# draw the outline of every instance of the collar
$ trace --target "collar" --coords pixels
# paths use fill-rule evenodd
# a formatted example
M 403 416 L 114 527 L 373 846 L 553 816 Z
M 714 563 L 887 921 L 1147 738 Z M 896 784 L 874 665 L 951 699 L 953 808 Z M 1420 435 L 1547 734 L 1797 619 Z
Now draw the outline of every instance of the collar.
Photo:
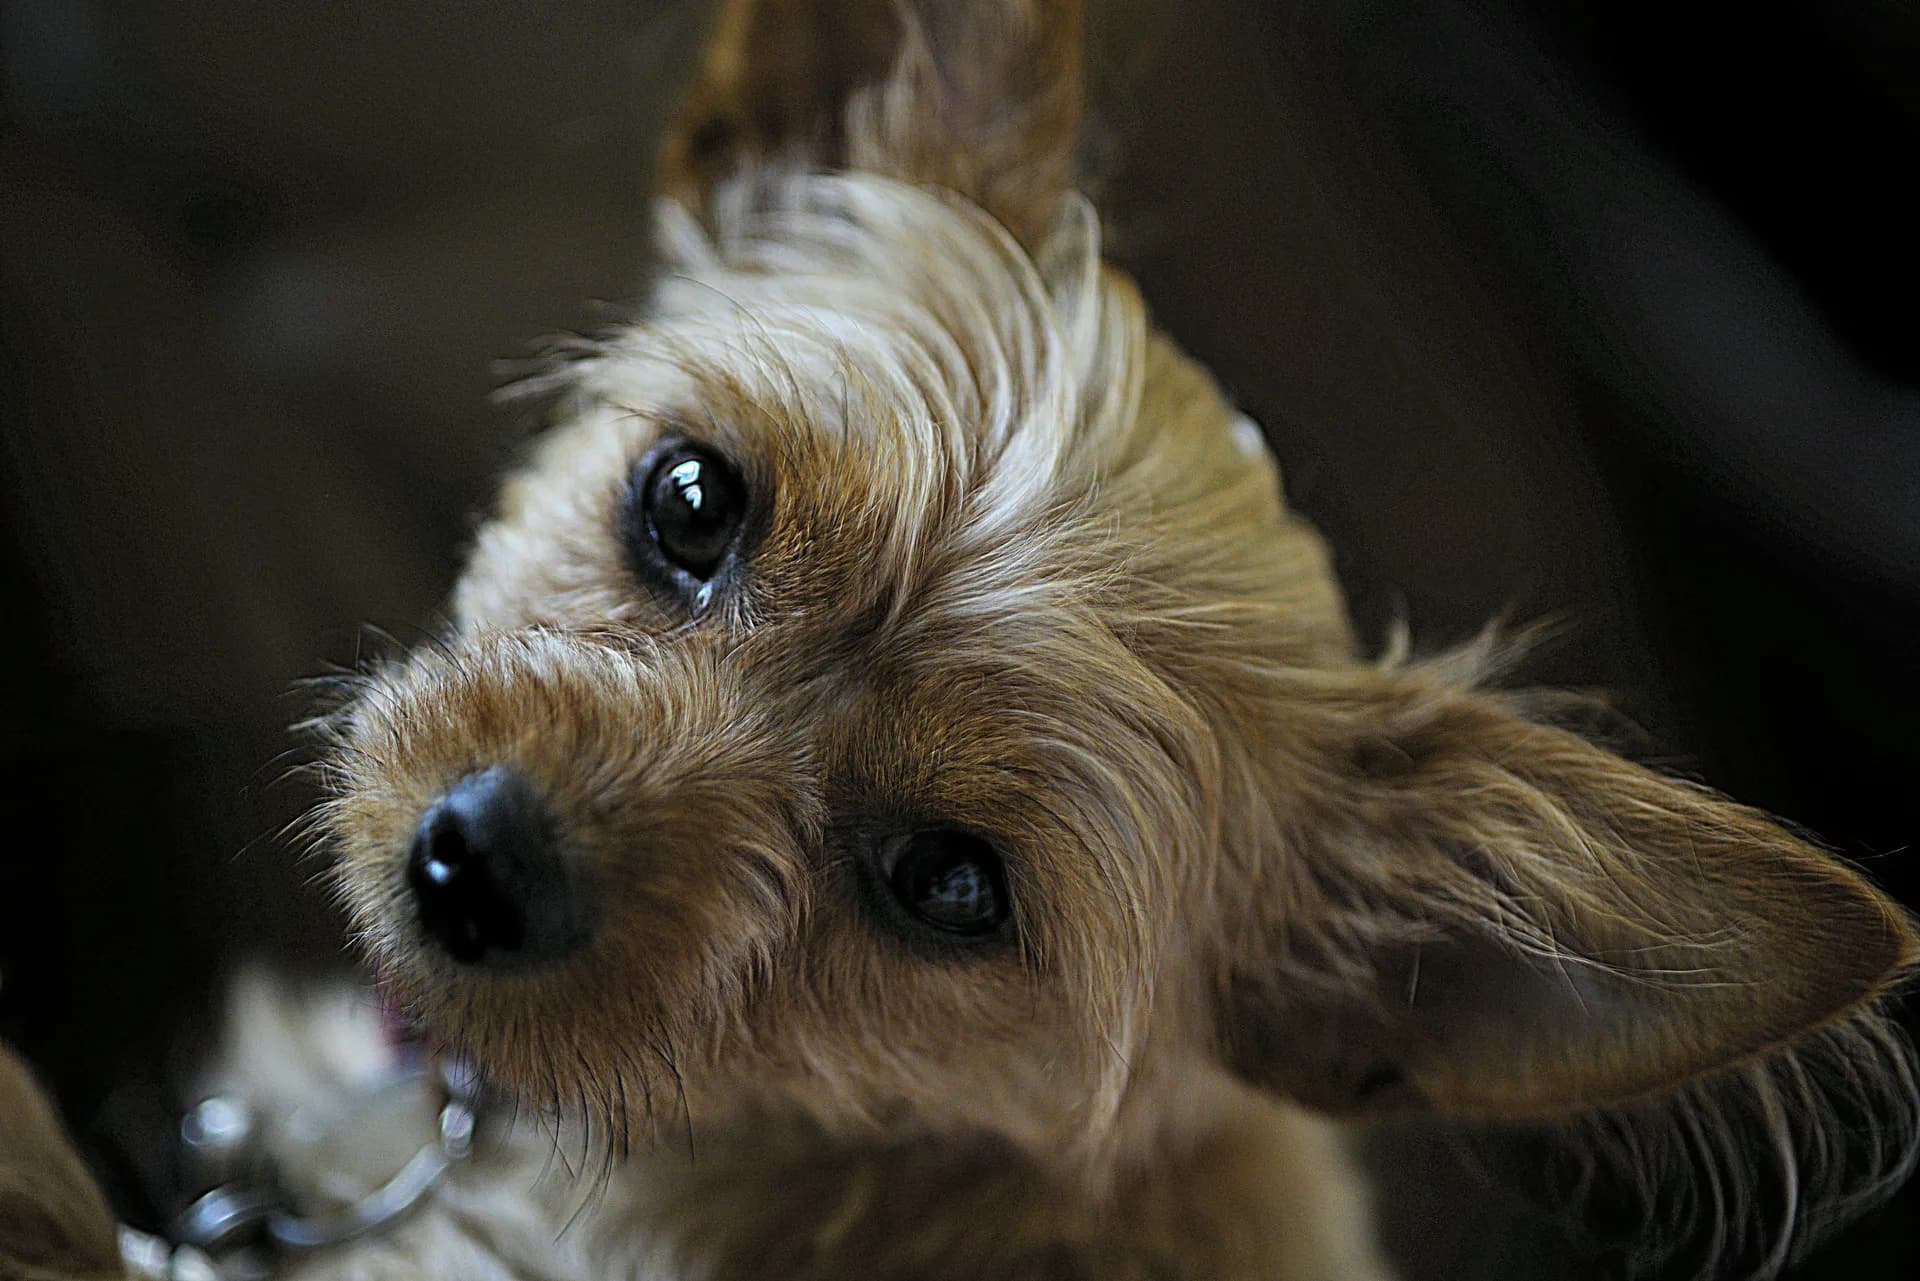
M 367 1087 L 343 1108 L 324 1114 L 293 1113 L 284 1127 L 298 1144 L 357 1143 L 356 1133 L 423 1115 L 422 1102 L 436 1111 L 432 1132 L 394 1174 L 350 1204 L 318 1213 L 303 1213 L 287 1190 L 288 1179 L 267 1147 L 261 1122 L 243 1098 L 216 1094 L 196 1104 L 180 1125 L 183 1162 L 215 1184 L 183 1210 L 165 1238 L 121 1227 L 121 1252 L 131 1276 L 152 1281 L 251 1281 L 271 1275 L 285 1258 L 325 1250 L 390 1230 L 426 1201 L 450 1171 L 472 1155 L 477 1118 L 476 1092 L 471 1074 L 449 1060 L 436 1073 L 424 1068 L 400 1071 Z

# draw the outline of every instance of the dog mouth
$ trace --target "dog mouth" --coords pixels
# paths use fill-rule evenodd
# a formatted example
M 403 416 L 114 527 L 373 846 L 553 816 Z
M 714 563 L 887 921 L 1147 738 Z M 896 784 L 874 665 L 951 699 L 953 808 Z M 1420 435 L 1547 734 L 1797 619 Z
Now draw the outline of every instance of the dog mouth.
M 375 959 L 370 966 L 371 988 L 378 1014 L 381 1039 L 391 1053 L 402 1060 L 428 1055 L 429 1037 L 425 1027 L 409 1009 L 400 994 L 387 963 Z

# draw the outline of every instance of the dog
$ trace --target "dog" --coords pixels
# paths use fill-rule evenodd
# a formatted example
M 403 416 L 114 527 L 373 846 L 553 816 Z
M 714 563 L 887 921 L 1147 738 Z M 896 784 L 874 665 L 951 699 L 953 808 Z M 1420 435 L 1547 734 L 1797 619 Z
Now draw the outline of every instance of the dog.
M 1824 1226 L 1898 1182 L 1912 1163 L 1912 1063 L 1878 1006 L 1920 960 L 1920 930 L 1859 874 L 1757 812 L 1594 747 L 1525 698 L 1489 690 L 1501 653 L 1491 641 L 1440 658 L 1364 660 L 1321 536 L 1288 507 L 1261 435 L 1101 257 L 1101 222 L 1074 185 L 1083 96 L 1079 5 L 1072 0 L 728 0 L 659 163 L 661 274 L 638 318 L 537 380 L 565 409 L 478 534 L 443 641 L 371 668 L 320 723 L 328 798 L 314 816 L 338 893 L 388 1004 L 516 1114 L 475 1160 L 394 1231 L 299 1263 L 298 1277 L 1103 1278 L 1388 1279 L 1346 1130 L 1356 1121 L 1417 1114 L 1502 1122 L 1602 1116 L 1651 1173 L 1672 1150 L 1755 1151 L 1704 1169 L 1720 1259 L 1775 1272 Z M 228 1078 L 276 1116 L 386 1070 L 379 1019 L 312 1019 L 259 990 L 243 1002 Z M 1789 1204 L 1748 1236 L 1769 1169 Z M 1878 1139 L 1843 1151 L 1841 1129 L 1870 1119 Z

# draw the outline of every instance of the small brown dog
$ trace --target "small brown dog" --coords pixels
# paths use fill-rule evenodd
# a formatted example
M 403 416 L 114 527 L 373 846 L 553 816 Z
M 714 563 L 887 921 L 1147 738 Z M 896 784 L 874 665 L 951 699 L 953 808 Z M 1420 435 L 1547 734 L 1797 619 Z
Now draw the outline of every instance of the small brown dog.
M 389 991 L 439 1045 L 603 1156 L 587 1198 L 535 1181 L 544 1143 L 508 1143 L 488 1173 L 385 1240 L 320 1265 L 315 1275 L 775 1278 L 1382 1278 L 1363 1192 L 1331 1119 L 1421 1110 L 1469 1118 L 1550 1118 L 1609 1108 L 1646 1143 L 1756 1144 L 1794 1198 L 1761 1263 L 1776 1268 L 1842 1198 L 1905 1171 L 1908 1061 L 1873 1006 L 1920 956 L 1920 933 L 1862 878 L 1753 811 L 1625 762 L 1479 688 L 1484 652 L 1431 663 L 1362 662 L 1321 538 L 1286 508 L 1258 435 L 1100 257 L 1098 221 L 1072 187 L 1081 93 L 1078 5 L 1067 0 L 733 0 L 663 157 L 662 277 L 642 319 L 553 375 L 576 407 L 508 488 L 458 588 L 450 639 L 371 675 L 330 725 L 332 798 L 322 816 L 344 899 Z M 1863 1185 L 1839 1145 L 1839 1116 L 1883 1127 Z M 1716 1170 L 1719 1230 L 1746 1213 L 1737 1159 Z
M 578 406 L 508 489 L 458 588 L 453 638 L 379 674 L 334 722 L 336 797 L 326 815 L 344 898 L 391 990 L 436 1038 L 496 1082 L 637 1156 L 580 1235 L 696 1277 L 1380 1277 L 1355 1179 L 1322 1115 L 1425 1109 L 1472 1118 L 1532 1118 L 1629 1105 L 1729 1072 L 1775 1147 L 1818 1133 L 1821 1071 L 1863 1099 L 1911 1078 L 1870 1009 L 1920 953 L 1912 923 L 1857 875 L 1749 809 L 1629 764 L 1474 687 L 1476 662 L 1361 663 L 1322 540 L 1282 506 L 1275 468 L 1210 377 L 1150 323 L 1129 281 L 1101 262 L 1097 221 L 1071 185 L 1081 94 L 1078 4 L 1043 0 L 741 0 L 727 5 L 663 161 L 662 278 L 643 319 L 558 374 Z M 1732 1124 L 1738 1105 L 1694 1100 L 1692 1125 Z

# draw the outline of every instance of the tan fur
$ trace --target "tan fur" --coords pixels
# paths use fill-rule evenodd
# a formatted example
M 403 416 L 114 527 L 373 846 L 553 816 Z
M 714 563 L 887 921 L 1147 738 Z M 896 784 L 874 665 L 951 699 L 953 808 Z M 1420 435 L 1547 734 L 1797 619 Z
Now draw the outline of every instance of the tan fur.
M 1332 1127 L 1267 1101 L 1213 1073 L 1189 1080 L 1176 1107 L 1214 1118 L 1193 1152 L 1173 1137 L 1168 1150 L 1184 1159 L 1127 1172 L 1124 1223 L 1038 1167 L 1020 1147 L 984 1131 L 946 1137 L 930 1161 L 927 1136 L 911 1132 L 854 1134 L 770 1116 L 748 1136 L 704 1136 L 697 1166 L 670 1157 L 604 1166 L 591 1138 L 566 1119 L 495 1110 L 485 1122 L 474 1159 L 455 1168 L 424 1208 L 387 1232 L 292 1264 L 284 1275 L 295 1281 L 462 1281 L 506 1275 L 564 1280 L 618 1276 L 647 1281 L 852 1277 L 1110 1279 L 1260 1275 L 1278 1260 L 1284 1276 L 1385 1277 L 1367 1239 L 1364 1198 Z M 424 1091 L 410 1109 L 358 1119 L 366 1095 L 398 1070 L 371 1000 L 342 989 L 300 993 L 249 975 L 235 991 L 228 1035 L 206 1084 L 250 1103 L 297 1203 L 313 1214 L 340 1209 L 430 1136 L 434 1103 Z M 1172 1185 L 1192 1163 L 1209 1171 L 1209 1198 Z M 319 1144 L 303 1136 L 317 1117 L 338 1128 Z M 938 1219 L 919 1218 L 930 1201 L 947 1209 Z M 1247 1214 L 1250 1197 L 1269 1212 Z
M 64 1135 L 52 1105 L 39 1088 L 26 1065 L 6 1046 L 0 1043 L 0 1277 L 24 1281 L 80 1281 L 119 1275 L 115 1228 L 108 1206 Z
M 1737 1253 L 1745 1169 L 1775 1173 L 1794 1212 L 1759 1247 L 1773 1268 L 1836 1212 L 1898 1179 L 1910 1163 L 1910 1065 L 1873 1005 L 1920 955 L 1913 924 L 1855 873 L 1746 808 L 1622 761 L 1480 689 L 1486 652 L 1418 664 L 1361 662 L 1322 540 L 1282 504 L 1276 470 L 1209 376 L 1152 325 L 1132 284 L 1100 259 L 1098 222 L 1069 181 L 1079 102 L 1078 5 L 1024 0 L 840 4 L 730 3 L 663 164 L 662 276 L 645 315 L 547 380 L 571 411 L 507 488 L 455 594 L 457 625 L 443 643 L 370 672 L 328 726 L 333 797 L 318 819 L 360 938 L 397 1000 L 588 1162 L 566 1197 L 534 1175 L 555 1145 L 510 1136 L 398 1236 L 315 1265 L 315 1275 L 479 1275 L 483 1259 L 546 1276 L 1380 1278 L 1361 1187 L 1330 1124 L 1303 1111 L 1557 1118 L 1609 1108 L 1644 1156 L 1664 1132 L 1707 1137 L 1717 1241 Z M 457 967 L 419 935 L 403 868 L 422 811 L 462 775 L 503 763 L 535 781 L 601 913 L 587 951 L 548 971 L 506 977 Z M 943 953 L 889 930 L 855 888 L 842 828 L 865 814 L 909 815 L 991 833 L 1009 850 L 1017 943 Z M 740 574 L 697 609 L 653 594 L 632 570 L 621 517 L 635 461 L 667 433 L 695 437 L 729 457 L 761 504 Z M 1867 1111 L 1889 1136 L 1853 1183 L 1833 1118 Z
M 700 211 L 715 187 L 740 169 L 782 155 L 799 156 L 820 167 L 863 169 L 961 191 L 1027 242 L 1044 235 L 1069 187 L 1082 108 L 1081 0 L 999 0 L 988 14 L 977 4 L 918 0 L 727 0 L 719 5 L 706 56 L 661 154 L 658 174 L 665 195 Z

